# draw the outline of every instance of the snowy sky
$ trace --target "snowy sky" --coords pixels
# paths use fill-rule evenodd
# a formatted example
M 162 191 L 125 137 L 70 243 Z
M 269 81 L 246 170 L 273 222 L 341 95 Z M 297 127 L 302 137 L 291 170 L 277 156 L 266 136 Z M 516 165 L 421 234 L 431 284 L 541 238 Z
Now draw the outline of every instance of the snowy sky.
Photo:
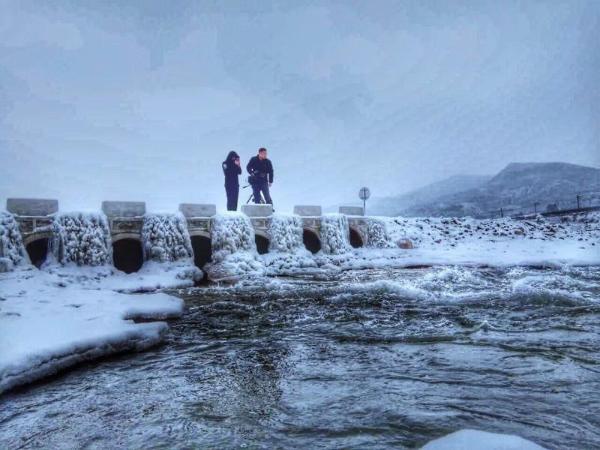
M 274 202 L 279 209 L 290 210 L 294 204 L 355 204 L 359 186 L 368 185 L 376 197 L 398 193 L 459 173 L 493 174 L 512 161 L 564 161 L 600 167 L 600 3 L 596 1 L 338 1 L 290 2 L 247 1 L 54 1 L 0 0 L 0 203 L 7 197 L 33 196 L 59 199 L 63 210 L 99 208 L 102 199 L 145 200 L 150 210 L 175 210 L 179 202 L 225 203 L 221 162 L 229 150 L 239 151 L 245 163 L 261 145 L 268 148 L 275 168 Z

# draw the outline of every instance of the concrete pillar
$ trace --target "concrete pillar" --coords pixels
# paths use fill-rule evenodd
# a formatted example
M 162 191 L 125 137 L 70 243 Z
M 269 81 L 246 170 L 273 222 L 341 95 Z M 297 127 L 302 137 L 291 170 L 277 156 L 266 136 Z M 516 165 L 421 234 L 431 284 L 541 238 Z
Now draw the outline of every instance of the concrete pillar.
M 339 213 L 346 215 L 353 216 L 364 216 L 364 211 L 363 207 L 351 206 L 340 206 L 339 209 Z
M 272 205 L 268 204 L 246 204 L 242 206 L 241 211 L 245 214 L 250 217 L 267 217 L 271 216 L 273 212 Z
M 45 216 L 56 213 L 58 210 L 58 200 L 50 199 L 39 199 L 17 198 L 8 198 L 6 201 L 6 209 L 13 214 L 23 216 Z
M 322 216 L 322 210 L 321 206 L 311 205 L 298 205 L 294 207 L 294 214 L 302 216 L 314 217 L 318 217 Z
M 199 204 L 183 203 L 179 205 L 179 210 L 186 218 L 201 217 L 213 217 L 216 213 L 216 205 L 212 204 Z
M 136 217 L 143 216 L 146 212 L 146 206 L 145 202 L 121 201 L 102 201 L 102 211 L 109 217 Z

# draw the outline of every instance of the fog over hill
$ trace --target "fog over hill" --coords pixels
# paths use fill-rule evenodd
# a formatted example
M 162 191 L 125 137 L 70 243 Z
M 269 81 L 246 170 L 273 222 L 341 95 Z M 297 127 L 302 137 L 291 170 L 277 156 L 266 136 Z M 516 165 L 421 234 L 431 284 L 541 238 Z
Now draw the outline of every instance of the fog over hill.
M 580 206 L 587 206 L 600 203 L 600 169 L 561 162 L 549 162 L 547 163 L 511 163 L 493 177 L 458 176 L 450 178 L 403 195 L 375 201 L 369 213 L 389 215 L 422 216 L 464 216 L 485 217 L 498 214 L 501 207 L 507 215 L 523 212 L 533 212 L 535 203 L 539 212 L 555 206 L 561 209 L 577 207 L 577 195 L 580 194 Z M 470 181 L 472 185 L 461 190 L 461 185 L 466 186 Z
M 368 208 L 369 214 L 396 216 L 407 209 L 420 206 L 436 200 L 442 196 L 461 192 L 482 186 L 485 183 L 492 179 L 492 175 L 455 175 L 440 181 L 432 183 L 404 194 L 397 195 L 378 198 L 374 198 Z

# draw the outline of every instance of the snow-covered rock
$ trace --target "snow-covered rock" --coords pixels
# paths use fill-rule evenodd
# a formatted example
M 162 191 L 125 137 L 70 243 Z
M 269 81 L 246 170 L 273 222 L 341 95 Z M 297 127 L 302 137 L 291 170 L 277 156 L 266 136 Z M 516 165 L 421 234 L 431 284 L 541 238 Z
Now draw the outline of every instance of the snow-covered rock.
M 185 218 L 181 213 L 175 214 L 145 214 L 142 231 L 142 240 L 145 259 L 160 262 L 171 262 L 183 259 L 190 259 L 194 256 Z
M 250 275 L 264 275 L 264 266 L 257 253 L 254 232 L 250 219 L 246 215 L 236 212 L 226 212 L 214 216 L 211 229 L 212 257 L 212 263 L 208 264 L 206 268 L 209 278 L 213 280 L 227 279 Z
M 0 272 L 6 272 L 12 270 L 14 267 L 29 263 L 29 258 L 24 246 L 18 224 L 13 215 L 5 212 L 0 212 Z
M 544 450 L 544 448 L 532 442 L 515 435 L 501 434 L 468 429 L 463 429 L 450 434 L 441 438 L 433 440 L 424 446 L 421 450 Z
M 74 212 L 72 213 L 61 213 L 55 216 L 53 224 L 53 236 L 51 247 L 55 259 L 62 264 L 72 263 L 85 266 L 99 266 L 112 263 L 112 247 L 110 231 L 106 216 L 101 213 L 90 213 Z

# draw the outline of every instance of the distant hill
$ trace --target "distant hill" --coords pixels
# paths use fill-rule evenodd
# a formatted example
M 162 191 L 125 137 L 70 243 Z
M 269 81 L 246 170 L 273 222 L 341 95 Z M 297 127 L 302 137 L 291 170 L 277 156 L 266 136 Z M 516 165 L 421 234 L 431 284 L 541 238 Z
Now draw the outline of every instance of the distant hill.
M 380 198 L 374 198 L 368 206 L 368 210 L 369 214 L 395 216 L 410 208 L 417 207 L 433 201 L 443 196 L 458 193 L 482 186 L 487 182 L 491 180 L 493 176 L 481 175 L 456 175 L 409 192 L 405 194 Z
M 461 216 L 488 217 L 495 214 L 502 207 L 507 214 L 514 214 L 522 212 L 533 212 L 534 203 L 538 202 L 538 211 L 544 211 L 550 205 L 554 204 L 561 209 L 576 207 L 576 194 L 583 193 L 582 205 L 588 205 L 590 196 L 594 196 L 598 202 L 600 193 L 600 169 L 566 163 L 552 162 L 550 163 L 511 163 L 496 175 L 477 186 L 458 191 L 443 193 L 433 199 L 416 202 L 400 211 L 401 216 Z

